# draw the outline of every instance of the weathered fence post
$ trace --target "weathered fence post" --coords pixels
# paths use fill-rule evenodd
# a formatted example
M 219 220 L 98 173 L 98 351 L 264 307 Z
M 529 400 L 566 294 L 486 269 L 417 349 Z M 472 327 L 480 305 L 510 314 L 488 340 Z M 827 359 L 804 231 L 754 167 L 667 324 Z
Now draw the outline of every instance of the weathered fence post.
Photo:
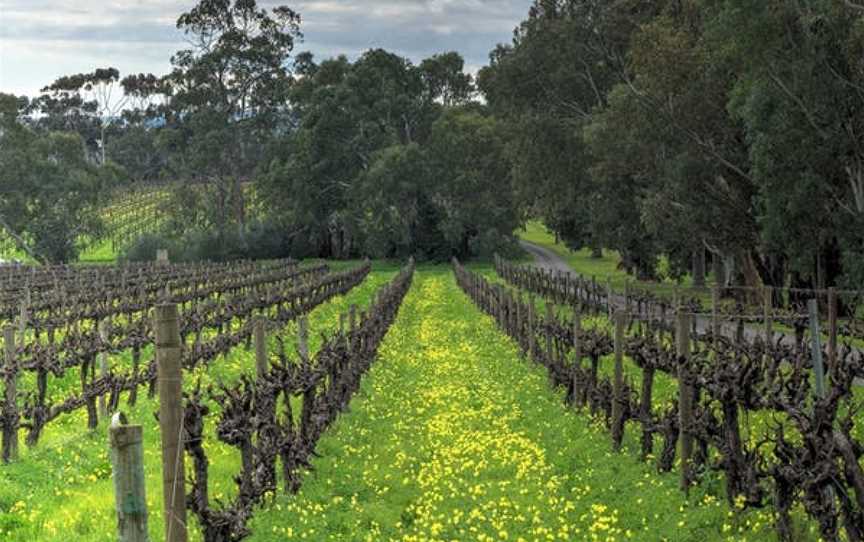
M 255 321 L 254 328 L 254 343 L 256 364 L 257 376 L 260 380 L 268 374 L 269 366 L 267 356 L 266 318 L 260 315 Z
M 625 401 L 624 394 L 623 365 L 624 333 L 627 315 L 623 312 L 616 312 L 615 319 L 614 350 L 615 361 L 613 387 L 612 422 L 613 451 L 619 452 L 621 448 L 624 431 L 624 409 Z
M 2 452 L 2 461 L 6 463 L 17 460 L 19 447 L 18 432 L 17 387 L 18 372 L 15 351 L 15 327 L 7 324 L 4 328 L 4 345 L 6 374 L 5 383 L 5 408 L 3 414 L 6 419 L 3 427 Z
M 624 312 L 629 314 L 630 310 L 630 282 L 629 278 L 625 279 L 624 290 Z
M 178 312 L 176 304 L 161 304 L 155 307 L 154 318 L 156 357 L 158 370 L 159 416 L 162 444 L 163 499 L 166 542 L 187 542 L 185 492 L 185 471 L 183 441 L 182 370 Z
M 349 341 L 348 339 L 349 352 L 353 350 L 353 337 L 357 324 L 357 306 L 353 304 L 349 308 L 349 317 L 348 321 L 349 329 Z
M 307 443 L 311 441 L 309 431 L 312 430 L 312 416 L 316 391 L 315 386 L 309 386 L 304 391 L 302 397 L 301 421 L 300 426 L 300 437 L 302 441 Z M 301 366 L 303 371 L 310 369 L 311 360 L 309 356 L 308 335 L 308 319 L 306 315 L 302 315 L 299 319 L 298 324 L 298 345 L 297 349 L 301 359 Z M 358 383 L 352 381 L 352 386 L 356 387 Z M 363 318 L 362 313 L 360 321 L 362 326 Z
M 678 367 L 679 395 L 679 424 L 681 467 L 681 488 L 687 493 L 692 480 L 691 471 L 691 462 L 693 450 L 693 439 L 690 429 L 693 413 L 693 401 L 694 395 L 690 380 L 688 364 L 690 352 L 689 316 L 680 310 L 677 316 L 676 337 L 677 354 L 679 358 Z
M 546 304 L 546 320 L 544 328 L 546 354 L 549 362 L 551 363 L 553 356 L 553 345 L 552 324 L 554 317 L 554 309 L 553 304 L 547 301 Z M 550 380 L 552 380 L 552 375 L 550 371 Z
M 302 359 L 305 361 L 310 361 L 309 357 L 308 334 L 309 325 L 308 324 L 308 318 L 306 315 L 302 315 L 299 320 L 298 339 L 298 350 Z
M 680 303 L 680 297 L 679 288 L 676 284 L 673 288 L 672 307 L 671 307 L 673 311 L 678 311 Z
M 819 323 L 818 303 L 816 299 L 810 299 L 808 303 L 809 320 L 811 336 L 812 362 L 814 373 L 814 394 L 817 399 L 824 399 L 827 393 L 825 382 L 824 368 L 822 354 L 821 333 Z M 822 488 L 823 498 L 833 512 L 834 508 L 835 494 L 833 488 L 829 485 Z M 834 433 L 839 433 L 835 428 Z M 857 463 L 857 458 L 853 456 Z
M 109 437 L 114 485 L 118 533 L 120 542 L 149 542 L 147 505 L 145 487 L 143 452 L 143 431 L 141 425 L 128 425 L 125 416 L 121 413 L 116 413 L 112 419 L 109 431 Z
M 574 361 L 572 378 L 573 396 L 572 400 L 574 405 L 578 407 L 584 406 L 581 403 L 581 394 L 579 388 L 581 378 L 582 358 L 581 331 L 581 314 L 580 305 L 577 303 L 574 308 L 573 321 L 573 341 Z
M 110 338 L 109 326 L 110 324 L 108 319 L 106 318 L 99 323 L 99 335 L 102 342 L 107 344 Z M 102 351 L 99 356 L 99 367 L 100 377 L 103 378 L 108 374 L 108 351 Z M 106 399 L 104 395 L 100 395 L 98 398 L 98 402 L 99 416 L 104 419 L 107 419 L 108 415 L 108 408 L 106 403 Z
M 808 301 L 808 308 L 811 337 L 811 350 L 814 375 L 814 394 L 819 398 L 824 398 L 826 392 L 824 378 L 824 368 L 822 354 L 821 335 L 819 323 L 818 303 L 816 299 L 812 299 Z
M 536 319 L 535 300 L 533 296 L 529 294 L 528 299 L 528 358 L 533 360 L 536 346 Z
M 612 282 L 611 277 L 607 277 L 607 306 L 608 312 L 607 317 L 611 320 L 613 317 L 614 310 Z
M 19 343 L 23 346 L 26 341 L 26 331 L 29 318 L 30 296 L 28 287 L 27 291 L 26 298 L 20 305 L 18 326 L 19 324 Z

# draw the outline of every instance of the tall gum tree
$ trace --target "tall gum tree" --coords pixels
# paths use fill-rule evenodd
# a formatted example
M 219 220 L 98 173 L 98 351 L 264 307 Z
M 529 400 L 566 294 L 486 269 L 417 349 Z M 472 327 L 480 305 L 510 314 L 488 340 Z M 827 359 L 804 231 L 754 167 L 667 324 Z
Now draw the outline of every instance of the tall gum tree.
M 263 149 L 274 134 L 286 105 L 292 78 L 289 61 L 295 42 L 300 36 L 300 15 L 285 5 L 269 9 L 259 8 L 254 0 L 202 0 L 193 8 L 179 17 L 176 27 L 183 32 L 191 47 L 177 52 L 172 58 L 173 70 L 165 80 L 171 89 L 171 105 L 175 114 L 188 129 L 181 131 L 177 143 L 185 157 L 180 163 L 184 173 L 192 179 L 206 182 L 212 189 L 217 228 L 222 231 L 232 223 L 242 226 L 246 221 L 245 205 L 242 184 L 251 175 L 263 154 Z

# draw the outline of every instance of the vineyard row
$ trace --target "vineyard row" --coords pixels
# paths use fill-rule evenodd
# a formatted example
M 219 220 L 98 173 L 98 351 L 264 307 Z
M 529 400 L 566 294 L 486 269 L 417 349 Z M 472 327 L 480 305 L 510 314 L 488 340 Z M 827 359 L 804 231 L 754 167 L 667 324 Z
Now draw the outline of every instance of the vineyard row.
M 798 505 L 817 522 L 823 539 L 836 540 L 842 530 L 849 541 L 864 541 L 864 474 L 858 461 L 864 451 L 864 444 L 857 438 L 853 386 L 855 379 L 864 375 L 864 358 L 847 348 L 826 368 L 825 387 L 821 387 L 819 359 L 805 348 L 764 341 L 745 344 L 693 330 L 687 311 L 675 313 L 674 343 L 666 331 L 650 319 L 634 331 L 632 314 L 616 313 L 612 337 L 601 328 L 584 329 L 579 303 L 570 318 L 561 315 L 547 300 L 545 318 L 538 315 L 534 304 L 501 284 L 495 285 L 453 261 L 457 282 L 481 310 L 494 317 L 503 332 L 514 339 L 527 357 L 546 367 L 552 386 L 566 389 L 566 399 L 574 407 L 602 415 L 615 451 L 621 450 L 627 423 L 641 428 L 642 460 L 655 457 L 655 436 L 662 442 L 656 462 L 660 471 L 670 471 L 679 459 L 682 489 L 687 491 L 710 471 L 723 472 L 729 505 L 759 508 L 772 503 L 778 537 L 786 542 L 794 539 L 792 512 Z M 678 393 L 673 403 L 656 406 L 652 400 L 655 374 L 662 373 L 677 383 Z M 758 441 L 742 438 L 742 423 L 764 416 L 783 419 Z M 639 390 L 624 375 L 625 354 L 642 372 Z M 612 355 L 614 366 L 611 376 L 602 376 L 601 367 Z

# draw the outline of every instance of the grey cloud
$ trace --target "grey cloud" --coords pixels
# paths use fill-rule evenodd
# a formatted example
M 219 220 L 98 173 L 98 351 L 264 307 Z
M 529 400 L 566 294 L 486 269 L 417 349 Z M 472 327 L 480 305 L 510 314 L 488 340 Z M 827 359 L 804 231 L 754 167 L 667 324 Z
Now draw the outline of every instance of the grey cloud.
M 488 62 L 488 54 L 497 43 L 509 41 L 513 29 L 526 15 L 532 0 L 402 0 L 395 2 L 380 0 L 307 0 L 295 2 L 274 0 L 265 0 L 258 3 L 268 7 L 287 3 L 301 14 L 304 39 L 297 50 L 310 50 L 320 58 L 344 53 L 352 57 L 367 49 L 381 47 L 418 61 L 437 52 L 456 50 L 463 54 L 469 66 L 479 66 Z M 0 49 L 20 50 L 37 41 L 48 47 L 61 44 L 73 55 L 87 50 L 110 51 L 115 64 L 124 73 L 143 71 L 143 67 L 167 66 L 170 53 L 185 46 L 182 36 L 174 27 L 177 16 L 195 4 L 194 0 L 106 0 L 89 2 L 82 0 L 0 0 Z M 53 56 L 51 62 L 23 64 L 8 56 L 0 65 L 0 88 L 36 88 L 69 70 Z M 39 58 L 39 50 L 28 51 L 27 58 Z M 167 55 L 158 64 L 154 59 L 154 53 Z

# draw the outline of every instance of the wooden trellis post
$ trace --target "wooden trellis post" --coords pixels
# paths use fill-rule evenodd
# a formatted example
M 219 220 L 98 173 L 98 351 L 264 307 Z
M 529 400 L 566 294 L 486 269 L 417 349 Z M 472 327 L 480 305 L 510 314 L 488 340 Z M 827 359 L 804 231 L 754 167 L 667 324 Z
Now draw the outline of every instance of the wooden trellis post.
M 614 311 L 613 295 L 612 282 L 611 277 L 607 277 L 607 305 L 608 313 L 607 315 L 610 320 L 612 319 Z
M 811 338 L 811 350 L 814 374 L 814 393 L 817 398 L 823 398 L 826 392 L 824 374 L 824 368 L 822 354 L 821 333 L 819 323 L 818 302 L 814 299 L 808 300 L 808 308 Z
M 613 385 L 612 424 L 613 451 L 619 452 L 622 444 L 624 431 L 624 394 L 623 363 L 624 333 L 627 315 L 622 312 L 618 312 L 615 317 L 614 352 L 615 360 Z
M 691 463 L 693 451 L 693 439 L 689 428 L 692 422 L 694 393 L 687 372 L 687 364 L 690 355 L 689 316 L 682 311 L 678 312 L 676 331 L 677 352 L 679 359 L 678 371 L 679 391 L 679 434 L 681 465 L 681 487 L 686 493 L 692 481 L 691 470 Z
M 264 378 L 269 370 L 269 365 L 267 357 L 267 343 L 266 328 L 267 320 L 262 315 L 256 318 L 253 332 L 257 375 L 259 379 Z
M 160 399 L 159 417 L 162 445 L 163 500 L 166 542 L 187 542 L 185 490 L 185 471 L 183 437 L 182 372 L 178 311 L 176 304 L 162 304 L 155 307 L 154 318 L 156 357 L 158 372 L 158 386 Z
M 308 323 L 308 319 L 306 315 L 302 315 L 299 320 L 298 339 L 298 348 L 300 355 L 304 362 L 309 361 L 308 331 L 309 327 Z
M 554 307 L 548 300 L 546 303 L 546 312 L 545 340 L 546 354 L 549 360 L 551 361 L 553 357 L 553 339 L 551 327 L 554 317 Z M 550 379 L 551 377 L 551 371 L 550 373 Z
M 773 340 L 773 312 L 772 308 L 773 304 L 773 288 L 767 285 L 763 290 L 763 301 L 764 323 L 765 329 L 764 329 L 766 345 L 770 345 Z
M 673 288 L 672 307 L 672 311 L 678 311 L 680 303 L 680 299 L 679 288 L 676 284 Z
M 26 331 L 29 319 L 30 295 L 30 291 L 27 287 L 26 292 L 25 299 L 20 306 L 18 326 L 19 326 L 19 341 L 22 346 L 26 343 Z
M 812 361 L 814 373 L 814 394 L 817 399 L 824 399 L 827 393 L 822 354 L 821 333 L 819 323 L 818 303 L 816 299 L 812 299 L 808 301 L 808 308 L 811 337 L 811 345 Z M 834 490 L 830 485 L 823 488 L 823 498 L 833 510 L 835 497 Z M 835 434 L 839 432 L 835 428 Z
M 624 291 L 624 313 L 630 313 L 630 280 L 625 278 Z
M 833 367 L 837 360 L 838 332 L 837 328 L 838 312 L 837 294 L 836 289 L 832 287 L 828 291 L 828 366 Z
M 720 290 L 719 285 L 715 285 L 712 291 L 712 334 L 714 338 L 714 343 L 715 349 L 718 345 L 721 331 L 720 326 L 719 312 L 720 298 Z
M 118 535 L 121 542 L 149 542 L 147 505 L 143 455 L 143 430 L 141 425 L 128 425 L 124 415 L 118 412 L 113 417 L 109 431 L 109 437 L 114 485 Z
M 573 339 L 574 361 L 574 369 L 572 377 L 573 398 L 572 399 L 575 406 L 580 407 L 581 394 L 579 394 L 579 375 L 582 366 L 581 324 L 580 306 L 577 304 L 574 309 L 573 322 Z
M 110 333 L 109 329 L 110 325 L 110 321 L 106 318 L 99 323 L 99 331 L 100 339 L 106 344 L 110 338 Z M 109 362 L 108 357 L 108 351 L 100 352 L 99 359 L 99 367 L 100 377 L 104 378 L 108 372 L 108 366 Z M 98 399 L 98 404 L 99 416 L 104 419 L 107 419 L 108 415 L 108 408 L 106 403 L 106 399 L 104 395 L 100 395 Z
M 5 394 L 6 408 L 4 414 L 9 417 L 4 426 L 2 445 L 2 461 L 6 463 L 17 460 L 19 452 L 17 398 L 17 362 L 15 352 L 15 327 L 7 324 L 4 328 L 4 346 L 6 371 Z

